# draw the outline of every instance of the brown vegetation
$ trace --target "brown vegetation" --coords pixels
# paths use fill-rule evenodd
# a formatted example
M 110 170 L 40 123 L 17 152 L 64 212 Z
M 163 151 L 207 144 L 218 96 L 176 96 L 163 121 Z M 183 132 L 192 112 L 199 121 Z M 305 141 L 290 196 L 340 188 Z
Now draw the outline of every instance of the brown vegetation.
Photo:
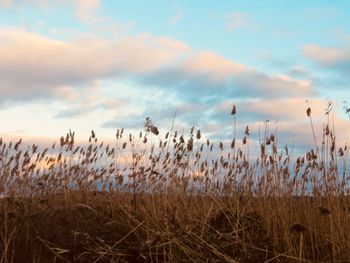
M 293 158 L 288 148 L 279 149 L 276 133 L 269 134 L 266 128 L 261 142 L 259 155 L 256 160 L 249 156 L 249 145 L 250 135 L 248 126 L 239 148 L 236 136 L 236 107 L 232 107 L 234 137 L 230 147 L 225 147 L 225 143 L 212 144 L 209 140 L 203 140 L 201 132 L 192 129 L 188 137 L 171 131 L 162 137 L 149 118 L 146 123 L 146 134 L 123 136 L 123 130 L 117 130 L 115 146 L 101 144 L 93 131 L 86 147 L 74 144 L 74 133 L 70 132 L 51 148 L 42 150 L 36 145 L 25 148 L 20 141 L 8 144 L 0 140 L 0 237 L 1 263 L 20 262 L 350 262 L 350 218 L 348 190 L 347 163 L 348 147 L 336 148 L 334 132 L 327 121 L 322 139 L 318 141 L 314 134 L 315 149 L 297 158 Z M 307 109 L 307 117 L 311 120 L 311 109 Z

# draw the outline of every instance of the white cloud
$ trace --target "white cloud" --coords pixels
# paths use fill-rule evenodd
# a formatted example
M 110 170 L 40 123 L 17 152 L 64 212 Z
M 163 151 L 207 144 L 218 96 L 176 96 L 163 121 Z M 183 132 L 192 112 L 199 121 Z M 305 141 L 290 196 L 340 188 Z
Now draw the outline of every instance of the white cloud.
M 238 29 L 241 28 L 245 27 L 249 24 L 248 21 L 247 15 L 240 13 L 234 13 L 229 16 L 229 20 L 226 25 L 226 27 L 229 31 L 233 31 Z

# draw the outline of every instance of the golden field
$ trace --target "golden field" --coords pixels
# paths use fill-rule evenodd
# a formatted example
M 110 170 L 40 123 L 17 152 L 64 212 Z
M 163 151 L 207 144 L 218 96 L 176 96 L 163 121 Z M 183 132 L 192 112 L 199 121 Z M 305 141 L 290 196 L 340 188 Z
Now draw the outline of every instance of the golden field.
M 311 122 L 310 136 L 314 142 L 314 148 L 298 157 L 286 147 L 280 147 L 277 142 L 278 134 L 264 127 L 256 157 L 249 148 L 251 137 L 247 126 L 244 138 L 236 138 L 236 107 L 232 108 L 233 137 L 231 142 L 212 142 L 202 137 L 200 130 L 192 129 L 188 135 L 179 134 L 172 129 L 166 134 L 160 134 L 149 118 L 145 125 L 145 131 L 135 135 L 125 135 L 121 129 L 117 131 L 115 143 L 106 145 L 98 140 L 93 131 L 87 145 L 75 145 L 74 133 L 70 132 L 52 147 L 44 149 L 37 145 L 25 146 L 23 142 L 0 142 L 0 237 L 1 263 L 22 262 L 238 262 L 350 262 L 350 212 L 347 163 L 348 146 L 337 146 L 334 131 L 329 123 L 325 124 L 322 138 L 317 138 L 313 132 L 311 109 L 307 109 L 306 116 Z

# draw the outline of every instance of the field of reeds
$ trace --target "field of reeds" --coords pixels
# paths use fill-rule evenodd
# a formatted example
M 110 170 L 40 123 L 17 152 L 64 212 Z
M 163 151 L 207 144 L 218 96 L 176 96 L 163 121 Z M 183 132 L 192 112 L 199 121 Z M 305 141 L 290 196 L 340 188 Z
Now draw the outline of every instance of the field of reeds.
M 172 127 L 167 134 L 161 134 L 149 118 L 141 134 L 125 134 L 122 129 L 117 131 L 114 143 L 106 145 L 98 140 L 97 135 L 92 131 L 87 145 L 76 145 L 72 131 L 52 146 L 44 149 L 37 145 L 27 145 L 21 140 L 14 142 L 0 141 L 0 263 L 22 262 L 214 262 L 350 262 L 350 210 L 348 182 L 347 159 L 349 150 L 347 146 L 337 146 L 334 131 L 329 123 L 325 123 L 322 138 L 317 138 L 313 130 L 311 108 L 307 109 L 305 117 L 310 119 L 310 140 L 314 141 L 314 147 L 301 156 L 293 156 L 288 147 L 278 145 L 278 134 L 263 129 L 256 157 L 249 148 L 251 137 L 247 126 L 244 138 L 236 138 L 236 106 L 232 110 L 232 140 L 229 144 L 225 142 L 212 142 L 202 137 L 201 130 L 191 129 L 188 134 L 178 134 Z

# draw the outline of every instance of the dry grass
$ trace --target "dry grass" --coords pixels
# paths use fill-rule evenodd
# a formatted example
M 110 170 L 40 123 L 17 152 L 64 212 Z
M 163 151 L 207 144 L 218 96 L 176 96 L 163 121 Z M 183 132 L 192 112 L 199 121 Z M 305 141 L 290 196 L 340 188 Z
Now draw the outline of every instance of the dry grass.
M 191 130 L 189 137 L 172 131 L 163 137 L 148 118 L 146 125 L 146 134 L 124 136 L 122 130 L 117 130 L 115 146 L 101 144 L 93 131 L 87 146 L 75 146 L 73 133 L 69 133 L 49 149 L 41 149 L 36 145 L 25 147 L 22 142 L 10 143 L 0 142 L 0 235 L 1 263 L 22 262 L 350 262 L 350 215 L 347 167 L 348 147 L 336 148 L 334 131 L 330 128 L 330 119 L 325 125 L 323 138 L 319 141 L 313 133 L 316 148 L 297 158 L 292 158 L 288 148 L 280 149 L 277 143 L 277 135 L 265 129 L 258 159 L 253 161 L 249 154 L 249 127 L 245 131 L 245 135 L 239 147 L 236 138 L 236 107 L 232 111 L 234 136 L 230 148 L 220 142 L 215 145 L 203 139 L 200 131 Z M 307 109 L 307 116 L 312 123 L 311 109 Z

